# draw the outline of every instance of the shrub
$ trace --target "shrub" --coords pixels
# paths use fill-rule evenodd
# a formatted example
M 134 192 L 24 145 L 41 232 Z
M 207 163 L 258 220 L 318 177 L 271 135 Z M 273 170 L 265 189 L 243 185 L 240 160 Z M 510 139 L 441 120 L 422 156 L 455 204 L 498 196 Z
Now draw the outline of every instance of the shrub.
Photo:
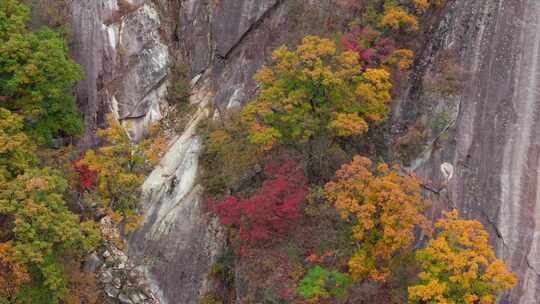
M 205 129 L 201 131 L 204 135 L 203 150 L 200 158 L 203 166 L 201 178 L 207 195 L 213 198 L 218 198 L 241 189 L 244 183 L 252 181 L 257 169 L 266 157 L 260 148 L 250 143 L 247 127 L 241 122 L 237 113 L 229 112 L 226 116 L 219 120 L 215 121 L 208 121 Z
M 273 236 L 283 234 L 293 227 L 303 216 L 299 205 L 304 199 L 307 193 L 307 189 L 304 183 L 304 176 L 302 171 L 297 169 L 297 163 L 293 161 L 287 161 L 277 167 L 269 165 L 264 169 L 268 178 L 259 190 L 249 197 L 237 199 L 236 197 L 230 196 L 219 202 L 211 202 L 211 208 L 219 215 L 220 221 L 223 225 L 232 225 L 238 228 L 240 239 L 251 245 L 255 245 L 265 240 L 269 240 Z
M 358 54 L 361 61 L 365 66 L 377 66 L 389 59 L 395 49 L 395 43 L 392 38 L 385 37 L 378 31 L 368 26 L 363 28 L 356 27 L 346 34 L 341 39 L 341 44 L 344 50 L 354 52 Z
M 316 266 L 309 271 L 302 279 L 297 289 L 297 293 L 304 298 L 316 301 L 332 298 L 344 298 L 346 295 L 346 288 L 350 283 L 350 279 L 344 274 L 334 271 L 329 271 L 319 266 Z

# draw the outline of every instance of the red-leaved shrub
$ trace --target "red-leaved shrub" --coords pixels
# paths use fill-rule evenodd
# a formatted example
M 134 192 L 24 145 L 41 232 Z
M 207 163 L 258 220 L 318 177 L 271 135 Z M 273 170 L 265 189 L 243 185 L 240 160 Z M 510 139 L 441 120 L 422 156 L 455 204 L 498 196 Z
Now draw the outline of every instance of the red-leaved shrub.
M 366 66 L 364 67 L 376 66 L 383 62 L 391 56 L 395 49 L 394 43 L 393 39 L 384 36 L 379 32 L 369 27 L 365 27 L 363 28 L 355 28 L 341 38 L 341 45 L 345 51 L 351 51 L 357 53 L 361 61 Z
M 98 172 L 90 169 L 87 165 L 79 163 L 80 162 L 75 162 L 73 165 L 74 169 L 77 174 L 78 178 L 78 183 L 79 191 L 82 192 L 86 190 L 90 190 L 95 184 L 97 180 L 98 174 Z
M 212 210 L 219 216 L 222 225 L 233 225 L 239 229 L 239 238 L 253 245 L 258 242 L 269 239 L 272 235 L 286 233 L 303 215 L 300 205 L 308 193 L 303 172 L 297 168 L 297 162 L 289 160 L 278 166 L 267 165 L 264 172 L 269 178 L 256 193 L 248 197 L 237 198 L 230 196 L 219 202 L 210 202 Z

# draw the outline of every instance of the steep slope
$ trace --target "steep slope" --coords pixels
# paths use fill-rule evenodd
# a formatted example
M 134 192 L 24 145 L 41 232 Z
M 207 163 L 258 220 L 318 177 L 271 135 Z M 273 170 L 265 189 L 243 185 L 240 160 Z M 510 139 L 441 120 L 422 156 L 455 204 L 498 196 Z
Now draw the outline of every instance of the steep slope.
M 88 1 L 74 0 L 72 4 L 73 52 L 78 63 L 82 65 L 86 73 L 86 77 L 79 85 L 76 92 L 80 110 L 83 114 L 86 127 L 86 133 L 82 144 L 91 145 L 95 140 L 94 135 L 97 127 L 103 127 L 105 114 L 111 112 L 127 126 L 131 129 L 133 138 L 140 138 L 145 128 L 153 122 L 161 118 L 160 104 L 164 101 L 166 86 L 165 80 L 168 72 L 170 62 L 168 48 L 162 41 L 159 31 L 161 24 L 156 7 L 149 1 L 134 1 L 127 6 L 118 6 L 121 1 L 111 0 Z
M 452 98 L 422 94 L 421 83 L 412 83 L 415 88 L 401 106 L 400 120 L 405 117 L 404 109 L 437 107 L 440 103 L 458 111 L 457 119 L 448 131 L 448 139 L 444 141 L 442 149 L 429 149 L 417 171 L 438 188 L 441 199 L 448 195 L 449 200 L 441 200 L 440 209 L 446 209 L 453 205 L 457 206 L 465 217 L 479 219 L 489 228 L 498 252 L 520 278 L 518 286 L 503 299 L 502 303 L 536 303 L 540 297 L 540 254 L 539 250 L 540 198 L 539 188 L 540 134 L 538 130 L 540 96 L 537 89 L 540 85 L 539 67 L 540 45 L 540 4 L 536 1 L 483 0 L 479 1 L 455 1 L 448 11 L 446 20 L 441 24 L 438 34 L 432 42 L 433 49 L 450 50 L 456 54 L 457 62 L 463 69 L 465 78 L 462 90 Z M 446 184 L 439 166 L 445 161 L 453 165 L 454 173 L 445 190 Z
M 195 131 L 200 120 L 211 115 L 219 115 L 222 109 L 242 105 L 252 98 L 257 88 L 252 76 L 262 65 L 275 47 L 284 43 L 294 43 L 306 34 L 323 32 L 329 30 L 327 26 L 320 26 L 348 13 L 330 9 L 332 1 L 313 2 L 308 4 L 302 1 L 247 0 L 199 1 L 182 1 L 178 7 L 166 1 L 158 1 L 163 19 L 169 22 L 160 27 L 163 33 L 170 34 L 169 49 L 191 68 L 193 91 L 189 102 L 197 108 L 182 134 L 178 134 L 172 142 L 166 155 L 144 183 L 143 211 L 145 219 L 140 228 L 130 239 L 130 255 L 144 270 L 151 281 L 152 289 L 160 298 L 160 303 L 197 303 L 198 299 L 213 288 L 209 275 L 209 269 L 220 253 L 223 242 L 223 235 L 215 219 L 211 218 L 204 208 L 202 189 L 197 180 L 198 170 L 198 158 L 202 142 Z M 138 52 L 132 53 L 146 69 L 135 69 L 138 78 L 125 73 L 122 65 L 114 73 L 119 81 L 112 81 L 113 87 L 119 93 L 109 98 L 114 112 L 118 103 L 118 117 L 125 121 L 151 121 L 148 116 L 155 117 L 146 102 L 132 102 L 138 99 L 121 92 L 133 92 L 133 87 L 143 87 L 146 82 L 161 83 L 160 69 L 154 69 L 153 61 L 159 61 L 159 56 L 144 57 L 146 51 L 144 47 Z M 150 14 L 137 14 L 137 10 L 121 18 L 119 33 L 128 33 L 139 40 L 153 35 L 153 22 L 128 22 L 138 15 L 147 16 Z M 116 31 L 113 24 L 106 26 L 109 32 Z M 159 104 L 159 98 L 153 97 L 151 104 Z M 140 10 L 154 5 L 146 4 Z M 136 128 L 136 134 L 143 128 Z
M 186 0 L 177 5 L 165 0 L 132 2 L 132 10 L 121 10 L 116 0 L 73 0 L 74 55 L 85 68 L 87 77 L 78 88 L 78 102 L 84 114 L 88 132 L 84 143 L 93 144 L 95 129 L 103 123 L 104 114 L 110 110 L 130 128 L 135 139 L 139 137 L 150 122 L 160 119 L 171 52 L 190 66 L 194 89 L 191 101 L 198 109 L 183 133 L 176 136 L 163 160 L 144 184 L 143 210 L 146 218 L 140 229 L 130 240 L 130 255 L 143 266 L 162 303 L 193 303 L 211 287 L 207 269 L 220 253 L 223 237 L 217 223 L 206 214 L 201 197 L 201 188 L 196 179 L 201 141 L 196 132 L 198 121 L 209 115 L 217 115 L 220 109 L 242 105 L 257 91 L 252 76 L 265 61 L 272 49 L 283 43 L 292 43 L 305 34 L 339 30 L 348 18 L 348 12 L 337 10 L 332 1 L 268 0 L 226 0 L 216 1 Z M 434 113 L 427 108 L 446 108 L 452 113 L 447 139 L 437 141 L 442 147 L 433 150 L 431 146 L 412 166 L 427 180 L 431 180 L 441 199 L 437 209 L 446 209 L 455 204 L 465 217 L 480 219 L 490 228 L 498 253 L 520 277 L 519 286 L 503 299 L 504 303 L 535 303 L 540 296 L 540 196 L 539 192 L 540 138 L 538 127 L 540 32 L 540 2 L 531 0 L 455 0 L 446 12 L 446 16 L 432 40 L 416 60 L 419 77 L 430 71 L 432 60 L 442 50 L 451 50 L 467 77 L 462 90 L 450 97 L 431 94 L 423 89 L 427 76 L 412 79 L 408 96 L 396 106 L 394 120 L 401 127 L 422 115 L 425 120 L 432 121 Z M 442 162 L 449 162 L 455 170 L 447 184 L 440 170 Z

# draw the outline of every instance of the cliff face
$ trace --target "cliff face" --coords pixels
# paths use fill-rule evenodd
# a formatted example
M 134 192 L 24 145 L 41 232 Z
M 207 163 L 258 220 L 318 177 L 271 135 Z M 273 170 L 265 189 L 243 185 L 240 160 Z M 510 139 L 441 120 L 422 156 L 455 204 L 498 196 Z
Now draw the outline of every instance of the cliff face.
M 159 31 L 161 24 L 158 13 L 154 5 L 143 0 L 134 1 L 127 6 L 120 6 L 116 0 L 106 0 L 92 1 L 74 0 L 72 4 L 73 50 L 76 61 L 83 66 L 86 76 L 77 89 L 77 100 L 85 121 L 86 133 L 82 144 L 91 145 L 95 140 L 94 135 L 97 128 L 103 126 L 105 114 L 111 112 L 129 128 L 134 139 L 138 140 L 147 126 L 161 118 L 160 102 L 162 104 L 166 91 L 166 81 L 170 60 L 167 46 L 163 43 Z
M 440 209 L 456 206 L 466 218 L 480 219 L 490 231 L 499 256 L 503 257 L 513 272 L 519 275 L 519 284 L 511 293 L 503 298 L 502 303 L 536 303 L 540 297 L 540 196 L 539 190 L 540 150 L 540 135 L 538 131 L 540 95 L 539 59 L 540 55 L 540 3 L 533 1 L 482 0 L 478 1 L 456 1 L 451 5 L 434 41 L 439 44 L 434 49 L 451 51 L 455 55 L 457 64 L 463 69 L 464 81 L 462 88 L 452 99 L 432 96 L 422 90 L 421 82 L 425 83 L 427 76 L 414 85 L 416 89 L 402 105 L 398 120 L 404 117 L 403 109 L 450 106 L 458 115 L 447 131 L 448 137 L 439 149 L 430 149 L 416 165 L 419 173 L 427 180 L 432 180 L 436 188 L 443 189 L 445 184 L 440 165 L 446 161 L 452 165 L 454 174 L 439 195 L 450 199 L 441 201 Z M 427 110 L 423 115 L 430 115 Z
M 169 1 L 132 1 L 126 10 L 126 1 L 107 0 L 91 1 L 74 0 L 73 7 L 74 52 L 76 58 L 85 68 L 87 77 L 79 86 L 77 94 L 87 127 L 86 144 L 93 144 L 95 129 L 103 124 L 103 114 L 110 111 L 128 128 L 135 139 L 141 136 L 148 124 L 159 119 L 166 106 L 163 100 L 172 61 L 169 54 L 174 53 L 178 60 L 190 67 L 193 89 L 190 103 L 196 108 L 183 133 L 175 136 L 164 158 L 147 179 L 143 187 L 142 210 L 146 218 L 140 228 L 129 240 L 130 257 L 149 280 L 153 294 L 158 296 L 161 303 L 197 303 L 198 299 L 213 287 L 208 277 L 209 268 L 221 251 L 224 239 L 220 228 L 204 209 L 201 197 L 202 187 L 197 183 L 198 163 L 201 141 L 196 132 L 198 122 L 209 115 L 215 115 L 225 108 L 242 105 L 254 96 L 256 86 L 252 78 L 275 47 L 284 43 L 293 44 L 306 34 L 323 32 L 340 25 L 333 22 L 337 20 L 346 21 L 347 12 L 329 9 L 334 6 L 331 1 L 235 0 L 209 1 L 190 0 L 181 2 Z M 210 103 L 216 105 L 211 111 Z
M 304 3 L 291 1 L 225 0 L 216 2 L 192 1 L 181 2 L 177 12 L 163 11 L 169 20 L 176 20 L 178 25 L 170 32 L 172 39 L 171 43 L 187 65 L 191 68 L 193 91 L 189 102 L 198 108 L 183 133 L 177 136 L 163 160 L 147 179 L 144 185 L 145 198 L 143 208 L 146 219 L 130 241 L 132 257 L 140 261 L 146 260 L 146 271 L 153 284 L 154 291 L 160 295 L 161 303 L 197 303 L 198 299 L 213 288 L 209 275 L 209 269 L 221 252 L 225 237 L 217 222 L 206 213 L 201 196 L 202 188 L 197 184 L 198 158 L 201 147 L 201 141 L 196 132 L 198 121 L 210 115 L 219 115 L 222 109 L 243 105 L 252 98 L 257 88 L 252 77 L 276 46 L 295 40 L 304 35 L 304 28 L 314 28 L 305 33 L 321 31 L 325 27 L 310 27 L 300 17 L 292 18 L 289 14 L 302 14 Z M 315 3 L 309 11 L 315 19 L 310 22 L 327 19 L 330 15 L 326 11 L 331 2 L 324 1 Z M 168 6 L 162 3 L 162 9 Z
M 201 186 L 197 184 L 198 158 L 202 143 L 196 132 L 198 122 L 209 115 L 217 115 L 221 109 L 245 104 L 257 92 L 252 76 L 268 57 L 272 49 L 284 43 L 293 44 L 306 34 L 340 30 L 347 22 L 350 12 L 340 10 L 333 1 L 270 0 L 170 1 L 132 1 L 129 7 L 119 7 L 116 0 L 73 0 L 74 57 L 85 67 L 86 79 L 78 86 L 77 97 L 88 129 L 84 144 L 92 144 L 94 131 L 103 123 L 104 114 L 110 111 L 128 127 L 135 139 L 141 136 L 148 124 L 159 119 L 167 106 L 163 103 L 173 55 L 189 66 L 194 90 L 190 101 L 196 109 L 183 133 L 175 136 L 166 155 L 144 184 L 143 210 L 145 219 L 140 229 L 129 239 L 131 258 L 141 265 L 161 303 L 197 303 L 197 299 L 212 287 L 207 270 L 221 252 L 224 236 L 217 223 L 205 212 L 201 198 Z M 447 9 L 438 30 L 417 58 L 417 77 L 411 78 L 408 95 L 395 106 L 393 125 L 402 127 L 419 118 L 429 122 L 442 113 L 447 113 L 443 140 L 440 132 L 431 132 L 429 143 L 437 142 L 438 148 L 430 146 L 411 165 L 425 180 L 431 180 L 439 195 L 437 210 L 456 205 L 465 217 L 479 219 L 489 227 L 499 254 L 520 277 L 519 286 L 503 299 L 504 303 L 535 303 L 540 296 L 540 199 L 539 193 L 540 143 L 538 104 L 540 104 L 538 62 L 540 54 L 540 2 L 531 0 L 455 0 Z M 427 92 L 425 85 L 433 68 L 433 59 L 450 51 L 467 78 L 461 88 L 450 97 Z M 446 161 L 453 169 L 453 175 L 447 183 L 440 168 Z M 396 127 L 398 135 L 402 128 Z

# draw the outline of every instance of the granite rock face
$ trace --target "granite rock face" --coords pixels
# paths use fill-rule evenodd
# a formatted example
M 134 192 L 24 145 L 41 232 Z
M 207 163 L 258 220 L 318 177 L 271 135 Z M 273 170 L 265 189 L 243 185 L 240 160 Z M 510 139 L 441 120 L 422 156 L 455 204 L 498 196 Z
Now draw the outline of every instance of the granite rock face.
M 512 271 L 519 276 L 518 287 L 501 299 L 501 303 L 534 304 L 540 299 L 540 137 L 539 128 L 540 110 L 540 3 L 536 1 L 521 1 L 487 0 L 475 1 L 457 0 L 448 8 L 446 18 L 440 25 L 439 31 L 432 41 L 432 50 L 449 50 L 456 55 L 456 61 L 463 70 L 464 83 L 462 87 L 452 98 L 444 97 L 432 98 L 429 102 L 447 105 L 452 104 L 457 114 L 446 134 L 448 137 L 438 149 L 429 149 L 415 164 L 415 169 L 427 180 L 432 180 L 436 188 L 443 189 L 438 195 L 445 197 L 440 209 L 457 207 L 464 217 L 481 220 L 489 230 L 498 255 L 506 261 Z M 416 83 L 406 101 L 400 105 L 396 120 L 404 119 L 408 108 L 420 107 L 427 102 L 429 94 L 417 89 L 422 86 Z M 440 168 L 444 161 L 452 165 L 454 173 L 447 186 Z M 437 51 L 419 59 L 428 62 Z
M 166 79 L 170 62 L 168 49 L 160 37 L 159 30 L 161 25 L 158 13 L 154 5 L 149 1 L 131 1 L 127 7 L 120 7 L 116 0 L 102 0 L 92 1 L 74 0 L 72 4 L 73 34 L 74 43 L 73 50 L 75 58 L 84 68 L 86 77 L 79 85 L 76 92 L 79 106 L 84 117 L 87 132 L 83 144 L 91 145 L 95 140 L 94 135 L 97 128 L 103 126 L 105 113 L 112 112 L 114 116 L 128 126 L 134 139 L 139 139 L 147 126 L 161 118 L 160 105 L 164 100 L 166 92 Z

